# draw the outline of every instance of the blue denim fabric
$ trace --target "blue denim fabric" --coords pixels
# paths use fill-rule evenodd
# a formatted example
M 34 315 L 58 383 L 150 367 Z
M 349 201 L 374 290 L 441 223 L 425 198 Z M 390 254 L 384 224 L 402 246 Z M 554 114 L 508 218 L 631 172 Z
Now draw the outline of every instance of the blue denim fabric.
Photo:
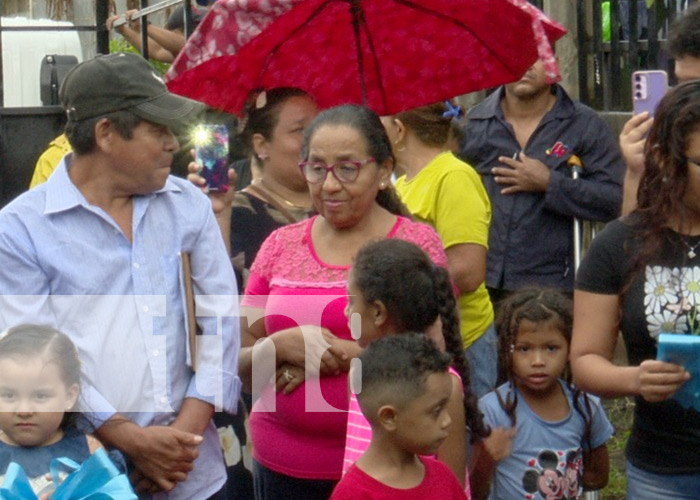
M 637 468 L 627 461 L 627 500 L 697 500 L 700 496 L 700 474 L 676 474 L 672 475 L 651 473 Z
M 465 355 L 469 363 L 471 375 L 471 389 L 478 399 L 496 388 L 498 363 L 498 340 L 495 325 L 492 323 L 480 337 L 465 350 Z

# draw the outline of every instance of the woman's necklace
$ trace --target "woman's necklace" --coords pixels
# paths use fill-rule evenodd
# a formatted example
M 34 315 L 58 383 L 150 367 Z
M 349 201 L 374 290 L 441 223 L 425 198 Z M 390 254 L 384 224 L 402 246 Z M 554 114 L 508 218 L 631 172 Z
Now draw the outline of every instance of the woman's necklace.
M 700 241 L 693 245 L 690 245 L 684 238 L 680 238 L 683 243 L 688 249 L 687 256 L 691 259 L 696 258 L 697 254 L 695 250 L 700 246 Z
M 262 178 L 258 178 L 254 183 L 256 184 L 260 184 L 261 187 L 273 195 L 287 206 L 298 210 L 309 211 L 311 207 L 302 206 L 294 203 L 287 199 L 279 193 L 268 186 Z

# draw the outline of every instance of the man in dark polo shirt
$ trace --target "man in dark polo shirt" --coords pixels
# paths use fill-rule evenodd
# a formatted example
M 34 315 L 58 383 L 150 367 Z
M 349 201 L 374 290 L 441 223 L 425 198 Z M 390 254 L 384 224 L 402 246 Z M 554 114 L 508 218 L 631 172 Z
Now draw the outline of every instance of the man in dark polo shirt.
M 568 291 L 573 289 L 575 267 L 573 260 L 572 230 L 574 217 L 597 221 L 607 221 L 619 215 L 624 167 L 614 134 L 592 109 L 572 100 L 560 85 L 547 83 L 543 64 L 538 60 L 520 80 L 500 88 L 469 112 L 469 118 L 461 148 L 461 156 L 481 174 L 491 201 L 493 213 L 490 227 L 486 282 L 495 303 L 507 293 L 529 285 L 549 286 Z M 575 166 L 580 169 L 579 179 L 572 179 L 572 170 Z

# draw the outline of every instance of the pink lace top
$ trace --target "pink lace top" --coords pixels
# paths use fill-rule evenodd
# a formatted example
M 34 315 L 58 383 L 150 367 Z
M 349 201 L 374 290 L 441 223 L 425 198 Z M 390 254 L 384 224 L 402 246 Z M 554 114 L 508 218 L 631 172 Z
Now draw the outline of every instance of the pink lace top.
M 321 325 L 343 339 L 352 339 L 344 312 L 347 303 L 346 282 L 349 266 L 335 266 L 324 263 L 316 254 L 311 237 L 311 227 L 316 217 L 275 230 L 264 242 L 253 264 L 242 305 L 265 310 L 265 328 L 268 335 L 286 328 L 304 325 Z M 320 393 L 324 397 L 306 397 L 306 393 L 316 394 L 314 381 L 302 385 L 290 394 L 276 393 L 272 385 L 265 389 L 253 407 L 250 419 L 254 458 L 263 466 L 276 472 L 294 477 L 310 479 L 339 479 L 341 475 L 345 442 L 348 402 L 347 373 L 336 376 L 322 377 L 320 381 Z M 404 217 L 397 217 L 397 221 L 388 234 L 387 238 L 398 238 L 415 243 L 425 251 L 437 265 L 447 267 L 446 259 L 439 236 L 430 226 L 412 221 Z

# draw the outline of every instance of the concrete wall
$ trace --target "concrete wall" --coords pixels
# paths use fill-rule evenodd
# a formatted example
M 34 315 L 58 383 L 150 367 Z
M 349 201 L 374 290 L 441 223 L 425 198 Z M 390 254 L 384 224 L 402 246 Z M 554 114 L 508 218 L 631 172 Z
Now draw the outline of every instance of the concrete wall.
M 576 0 L 544 0 L 544 11 L 553 19 L 557 21 L 567 28 L 568 33 L 556 43 L 556 52 L 562 77 L 561 83 L 572 98 L 578 99 L 579 90 L 578 87 L 578 61 L 576 11 Z

